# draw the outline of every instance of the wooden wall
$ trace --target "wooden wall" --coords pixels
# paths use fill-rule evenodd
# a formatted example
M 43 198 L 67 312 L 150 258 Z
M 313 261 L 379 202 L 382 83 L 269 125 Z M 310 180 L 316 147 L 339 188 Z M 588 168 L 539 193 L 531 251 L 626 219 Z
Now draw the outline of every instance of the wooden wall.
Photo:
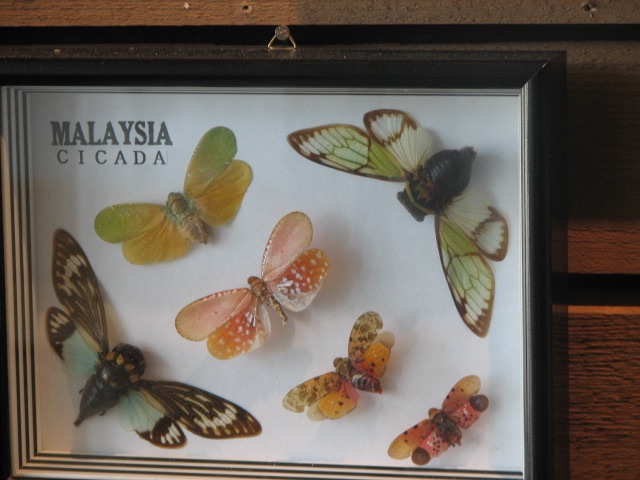
M 73 30 L 56 27 L 170 27 L 173 40 L 181 35 L 175 27 L 213 26 L 210 31 L 215 38 L 216 29 L 231 32 L 228 27 L 289 25 L 295 38 L 296 26 L 318 27 L 316 33 L 341 31 L 336 43 L 349 39 L 349 26 L 366 43 L 411 41 L 411 37 L 425 39 L 437 49 L 534 49 L 567 50 L 568 59 L 568 101 L 569 223 L 570 315 L 568 323 L 568 373 L 558 380 L 567 383 L 569 396 L 568 443 L 570 479 L 640 479 L 640 257 L 640 35 L 635 24 L 640 24 L 640 1 L 615 0 L 456 0 L 444 1 L 310 0 L 84 0 L 51 2 L 47 0 L 0 0 L 0 40 L 4 45 L 15 43 L 50 43 L 51 38 L 71 38 L 83 33 L 96 40 L 90 29 Z M 148 42 L 161 42 L 169 29 L 150 29 Z

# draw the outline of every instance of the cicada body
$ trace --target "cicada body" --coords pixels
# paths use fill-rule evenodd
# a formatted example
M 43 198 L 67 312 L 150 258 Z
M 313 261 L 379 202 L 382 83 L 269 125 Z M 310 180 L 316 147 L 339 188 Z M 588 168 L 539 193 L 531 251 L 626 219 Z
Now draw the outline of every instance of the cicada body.
M 303 157 L 331 168 L 366 177 L 405 183 L 404 188 L 396 197 L 416 221 L 423 221 L 427 215 L 434 215 L 437 244 L 443 271 L 453 299 L 460 316 L 469 329 L 482 338 L 487 334 L 491 318 L 495 289 L 493 272 L 486 259 L 501 261 L 506 255 L 508 244 L 508 229 L 506 219 L 478 192 L 467 188 L 471 177 L 471 167 L 476 155 L 474 148 L 466 147 L 459 150 L 444 150 L 434 153 L 431 134 L 404 111 L 383 109 L 367 112 L 364 116 L 365 131 L 352 125 L 332 124 L 296 131 L 288 136 L 289 144 Z
M 207 348 L 211 355 L 219 359 L 230 359 L 260 347 L 270 334 L 270 321 L 267 306 L 273 308 L 286 324 L 287 318 L 285 310 L 296 312 L 306 309 L 320 290 L 329 268 L 328 258 L 324 251 L 316 248 L 307 250 L 312 238 L 312 223 L 305 213 L 292 212 L 281 219 L 272 232 L 263 255 L 261 277 L 253 276 L 248 278 L 249 287 L 218 292 L 195 301 L 184 307 L 177 315 L 175 323 L 178 333 L 185 338 L 195 341 L 207 340 Z
M 389 456 L 395 459 L 404 459 L 410 457 L 415 465 L 425 465 L 432 459 L 442 454 L 450 447 L 461 445 L 462 433 L 460 429 L 467 429 L 477 421 L 482 413 L 488 408 L 489 401 L 486 396 L 478 393 L 480 386 L 480 379 L 474 374 L 461 379 L 451 390 L 443 402 L 441 409 L 433 408 L 429 409 L 429 417 L 410 428 L 398 436 L 391 444 L 388 450 Z
M 110 243 L 122 243 L 123 256 L 132 264 L 145 264 L 168 261 L 180 257 L 188 251 L 190 243 L 206 244 L 209 236 L 207 225 L 216 226 L 227 224 L 236 216 L 246 192 L 252 180 L 252 169 L 246 162 L 234 159 L 237 150 L 235 134 L 227 127 L 215 127 L 205 133 L 196 147 L 187 169 L 184 182 L 184 193 L 174 192 L 169 194 L 165 205 L 150 203 L 129 203 L 113 205 L 100 211 L 94 220 L 94 228 L 99 237 Z
M 83 250 L 73 237 L 65 231 L 59 230 L 54 234 L 53 263 L 52 273 L 54 290 L 58 299 L 64 308 L 50 307 L 46 314 L 46 325 L 49 342 L 56 353 L 63 361 L 68 373 L 86 379 L 80 403 L 79 414 L 74 423 L 77 427 L 93 415 L 101 415 L 112 408 L 118 406 L 121 422 L 127 429 L 135 431 L 140 437 L 159 447 L 172 448 L 183 446 L 187 441 L 181 426 L 199 436 L 215 439 L 254 436 L 261 432 L 260 423 L 245 409 L 221 397 L 196 387 L 178 382 L 149 380 L 141 378 L 146 368 L 146 362 L 140 348 L 121 342 L 111 351 L 108 346 L 105 310 L 97 278 Z
M 366 312 L 357 319 L 352 329 L 348 346 L 349 356 L 334 359 L 334 371 L 313 378 L 291 389 L 284 398 L 283 405 L 288 410 L 300 413 L 307 409 L 307 416 L 313 420 L 338 419 L 355 409 L 360 398 L 357 390 L 375 393 L 382 393 L 380 379 L 385 371 L 395 339 L 390 332 L 381 332 L 383 323 L 377 312 Z

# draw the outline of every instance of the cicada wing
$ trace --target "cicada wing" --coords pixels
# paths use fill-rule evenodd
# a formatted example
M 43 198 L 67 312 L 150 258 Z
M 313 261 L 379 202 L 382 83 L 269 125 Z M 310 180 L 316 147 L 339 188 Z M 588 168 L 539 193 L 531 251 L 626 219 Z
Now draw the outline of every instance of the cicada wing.
M 124 257 L 132 264 L 140 265 L 171 260 L 184 255 L 189 247 L 189 241 L 182 235 L 177 224 L 168 217 L 164 206 L 146 203 L 138 203 L 134 204 L 120 204 L 103 209 L 95 218 L 94 227 L 97 234 L 104 240 L 111 243 L 123 243 L 122 249 Z
M 318 376 L 304 382 L 290 390 L 285 396 L 283 400 L 283 405 L 285 409 L 298 413 L 302 413 L 308 407 L 316 403 L 322 398 L 328 394 L 339 390 L 343 380 L 337 372 L 329 372 Z
M 312 225 L 310 220 L 307 215 L 301 212 L 293 212 L 284 216 L 277 224 L 274 228 L 267 243 L 263 256 L 262 263 L 262 277 L 265 282 L 269 283 L 278 278 L 280 278 L 285 271 L 298 257 L 307 247 L 310 243 L 312 238 Z
M 267 287 L 271 291 L 278 302 L 287 309 L 294 312 L 301 311 L 308 307 L 319 291 L 328 272 L 329 264 L 328 258 L 324 251 L 317 249 L 309 249 L 300 254 L 279 277 L 267 283 Z
M 226 322 L 218 328 L 208 337 L 207 346 L 209 353 L 216 358 L 223 360 L 230 359 L 259 348 L 270 334 L 270 320 L 267 308 L 257 297 L 252 295 L 250 305 L 243 309 L 233 313 Z
M 214 439 L 235 438 L 259 435 L 263 429 L 257 419 L 243 408 L 236 404 L 219 396 L 196 387 L 178 382 L 162 381 L 151 381 L 141 380 L 138 388 L 147 401 L 172 421 L 177 422 L 191 432 L 202 437 Z
M 464 322 L 472 332 L 481 337 L 486 336 L 490 323 L 495 289 L 493 273 L 484 257 L 470 238 L 458 225 L 442 216 L 436 216 L 435 226 L 441 263 L 448 285 L 458 311 Z
M 481 382 L 478 376 L 472 375 L 464 377 L 457 382 L 447 395 L 442 404 L 443 411 L 448 414 L 455 410 L 459 405 L 467 401 L 480 390 Z
M 189 340 L 200 341 L 205 339 L 231 318 L 239 313 L 244 312 L 255 304 L 255 299 L 248 288 L 239 288 L 215 293 L 199 299 L 185 306 L 177 315 L 175 321 L 176 329 L 180 335 Z
M 119 397 L 119 414 L 121 423 L 126 430 L 135 432 L 142 438 L 159 447 L 168 448 L 175 448 L 183 446 L 186 442 L 186 437 L 177 422 L 168 416 L 165 408 L 157 401 L 151 398 L 140 389 L 132 389 Z
M 290 145 L 302 156 L 317 163 L 336 169 L 364 176 L 383 180 L 404 181 L 404 172 L 394 156 L 386 149 L 363 131 L 355 126 L 340 124 L 332 124 L 296 131 L 288 135 L 287 139 Z
M 228 223 L 235 217 L 240 207 L 246 192 L 252 180 L 252 169 L 245 161 L 235 160 L 197 196 L 191 198 L 192 203 L 198 215 L 209 225 L 216 226 Z
M 207 338 L 207 347 L 210 354 L 219 359 L 231 359 L 241 354 L 246 353 L 261 346 L 270 333 L 270 323 L 267 309 L 259 299 L 248 289 L 244 288 L 219 292 L 196 301 L 183 308 L 178 314 L 175 322 L 178 333 L 187 339 L 198 341 Z
M 492 215 L 487 219 L 473 232 L 472 237 L 479 248 L 489 259 L 496 261 L 500 261 L 505 258 L 508 248 L 508 226 L 505 218 L 493 207 L 488 207 Z
M 124 242 L 122 247 L 123 255 L 127 261 L 133 264 L 140 265 L 169 261 L 182 256 L 189 250 L 189 241 L 180 231 L 178 225 L 165 216 L 158 222 L 148 227 L 137 236 Z
M 315 421 L 320 421 L 325 419 L 329 419 L 333 420 L 341 418 L 352 411 L 356 408 L 360 398 L 358 393 L 347 381 L 343 380 L 340 390 L 330 392 L 314 404 L 310 406 L 307 412 L 308 418 Z
M 428 419 L 426 419 L 408 429 L 396 437 L 390 445 L 388 449 L 388 455 L 392 458 L 400 460 L 412 457 L 414 452 L 429 436 L 434 431 L 435 425 Z
M 391 349 L 395 342 L 395 336 L 390 332 L 385 331 L 380 333 L 373 341 L 369 347 L 365 351 L 360 359 L 352 363 L 357 369 L 371 376 L 379 378 L 384 375 L 391 353 Z
M 466 429 L 475 423 L 479 419 L 481 415 L 489 406 L 489 400 L 485 395 L 479 394 L 473 396 L 467 401 L 459 405 L 457 409 L 449 413 L 449 417 L 460 427 Z
M 386 149 L 391 152 L 396 159 L 398 164 L 406 171 L 413 172 L 431 156 L 433 148 L 433 140 L 431 134 L 425 129 L 421 127 L 406 113 L 399 110 L 381 109 L 368 112 L 364 116 L 364 124 L 369 135 L 374 138 Z
M 446 216 L 463 229 L 485 256 L 493 261 L 499 261 L 505 258 L 508 247 L 508 226 L 505 218 L 494 208 L 489 206 L 487 199 L 476 190 L 468 190 L 456 197 L 452 201 L 446 208 Z
M 379 332 L 382 328 L 383 324 L 379 314 L 371 311 L 363 314 L 357 319 L 353 327 L 349 338 L 348 351 L 349 360 L 354 367 L 368 376 L 379 378 L 383 376 L 391 353 L 391 349 L 395 342 L 395 336 L 390 332 Z
M 94 228 L 98 236 L 105 241 L 112 243 L 121 243 L 136 237 L 146 230 L 155 226 L 161 222 L 166 215 L 164 206 L 156 204 L 146 203 L 130 203 L 126 204 L 118 204 L 105 208 L 98 213 L 94 221 Z
M 364 353 L 371 344 L 383 327 L 383 323 L 380 315 L 373 311 L 369 311 L 361 315 L 356 321 L 353 326 L 349 337 L 348 346 L 348 355 L 349 359 L 352 363 L 360 361 L 363 357 Z
M 192 156 L 185 176 L 184 187 L 184 192 L 190 198 L 196 198 L 202 195 L 209 186 L 211 182 L 218 178 L 233 160 L 237 150 L 236 138 L 233 132 L 229 129 L 225 127 L 216 127 L 207 131 L 203 136 L 196 147 Z
M 443 411 L 460 427 L 466 429 L 478 420 L 479 416 L 489 407 L 489 399 L 484 395 L 478 395 L 481 384 L 479 377 L 474 375 L 470 375 L 459 380 L 449 393 L 443 402 Z
M 52 277 L 54 290 L 58 299 L 66 310 L 66 315 L 57 309 L 50 311 L 52 316 L 48 315 L 47 326 L 49 333 L 49 338 L 53 348 L 60 355 L 60 346 L 67 339 L 72 336 L 71 328 L 77 329 L 82 338 L 94 352 L 103 353 L 109 350 L 108 345 L 106 319 L 103 301 L 97 279 L 90 263 L 81 247 L 73 237 L 66 231 L 59 229 L 54 234 L 53 247 Z
M 68 374 L 79 377 L 85 378 L 90 376 L 95 373 L 96 364 L 100 361 L 99 353 L 95 348 L 97 344 L 92 341 L 89 344 L 85 339 L 87 335 L 82 335 L 80 328 L 76 326 L 66 313 L 56 307 L 52 307 L 48 309 L 46 316 L 46 323 L 49 342 L 53 349 L 64 362 L 65 368 Z

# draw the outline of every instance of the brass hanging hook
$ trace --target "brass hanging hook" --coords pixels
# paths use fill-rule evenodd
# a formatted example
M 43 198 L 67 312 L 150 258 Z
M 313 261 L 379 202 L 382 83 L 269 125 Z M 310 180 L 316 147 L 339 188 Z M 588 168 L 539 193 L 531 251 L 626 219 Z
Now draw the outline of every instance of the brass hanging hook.
M 288 27 L 284 25 L 281 25 L 275 28 L 275 34 L 268 44 L 268 50 L 295 50 L 297 46 L 296 42 L 290 34 L 290 31 Z M 289 44 L 276 44 L 276 41 L 284 42 L 289 41 Z

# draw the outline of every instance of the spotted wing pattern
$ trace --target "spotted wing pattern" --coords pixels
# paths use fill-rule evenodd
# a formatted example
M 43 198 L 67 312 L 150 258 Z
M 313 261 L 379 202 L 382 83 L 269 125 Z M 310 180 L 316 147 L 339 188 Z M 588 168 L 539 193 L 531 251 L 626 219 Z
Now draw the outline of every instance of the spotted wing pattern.
M 194 341 L 201 341 L 207 339 L 207 347 L 210 354 L 219 359 L 230 359 L 259 347 L 263 344 L 270 332 L 270 323 L 268 311 L 258 297 L 246 288 L 218 292 L 197 300 L 186 306 L 178 313 L 175 322 L 178 333 L 185 338 Z
M 382 320 L 377 312 L 369 311 L 361 315 L 356 321 L 353 327 L 349 338 L 348 349 L 348 356 L 352 365 L 358 370 L 374 377 L 379 378 L 384 374 L 387 363 L 390 357 L 391 349 L 395 342 L 395 338 L 391 332 L 380 332 L 383 326 Z
M 376 312 L 369 311 L 363 314 L 357 319 L 350 334 L 348 348 L 350 358 L 335 358 L 334 363 L 335 371 L 318 376 L 306 381 L 290 390 L 283 399 L 283 407 L 299 414 L 307 408 L 307 416 L 313 420 L 338 419 L 355 409 L 360 397 L 356 389 L 378 393 L 382 392 L 378 379 L 384 372 L 394 341 L 393 335 L 389 332 L 378 333 L 382 327 L 382 320 Z
M 285 409 L 298 413 L 302 413 L 308 407 L 316 403 L 330 392 L 335 392 L 339 391 L 342 381 L 340 376 L 335 372 L 329 372 L 306 381 L 290 390 L 284 398 L 283 403 Z
M 207 346 L 211 355 L 219 359 L 229 359 L 256 349 L 262 345 L 270 333 L 269 313 L 266 306 L 273 307 L 286 322 L 285 309 L 296 312 L 307 308 L 320 289 L 329 267 L 327 255 L 320 249 L 306 249 L 312 238 L 312 223 L 303 212 L 292 212 L 281 219 L 275 227 L 267 243 L 262 261 L 262 278 L 249 277 L 250 287 L 219 292 L 197 300 L 186 306 L 176 316 L 175 325 L 179 334 L 190 340 L 199 341 L 207 338 Z
M 315 248 L 302 252 L 287 268 L 282 274 L 267 285 L 277 301 L 288 310 L 294 312 L 302 311 L 307 308 L 320 290 L 329 269 L 329 261 L 325 251 Z
M 207 347 L 210 354 L 219 359 L 230 359 L 242 354 L 247 353 L 263 345 L 270 332 L 270 322 L 268 308 L 254 295 L 250 295 L 250 306 L 228 316 L 226 322 L 211 333 L 207 339 Z
M 449 392 L 442 405 L 442 409 L 433 408 L 429 410 L 429 417 L 403 432 L 389 446 L 388 453 L 391 458 L 401 460 L 410 457 L 415 465 L 424 465 L 447 450 L 449 446 L 460 445 L 461 432 L 459 428 L 466 429 L 478 420 L 481 414 L 488 408 L 489 402 L 486 396 L 477 394 L 480 388 L 480 379 L 474 375 L 469 375 L 459 380 Z

